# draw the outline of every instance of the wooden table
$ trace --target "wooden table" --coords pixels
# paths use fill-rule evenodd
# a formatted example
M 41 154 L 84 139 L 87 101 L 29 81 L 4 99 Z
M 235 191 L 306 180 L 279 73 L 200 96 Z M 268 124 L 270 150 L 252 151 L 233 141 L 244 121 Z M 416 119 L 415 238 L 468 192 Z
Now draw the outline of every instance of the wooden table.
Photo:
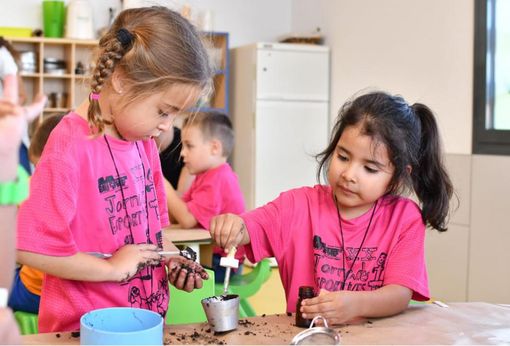
M 510 306 L 482 303 L 451 303 L 448 308 L 441 307 L 431 304 L 427 304 L 409 307 L 405 312 L 393 317 L 378 319 L 363 320 L 356 324 L 336 326 L 332 327 L 341 334 L 341 344 L 506 344 L 510 343 Z M 293 337 L 303 329 L 294 326 L 294 317 L 282 314 L 241 319 L 237 330 L 220 335 L 214 335 L 207 323 L 184 325 L 177 325 L 165 326 L 164 337 L 164 344 L 289 344 Z M 79 344 L 79 337 L 74 337 L 69 333 L 53 333 L 25 336 L 21 337 L 24 344 Z
M 163 244 L 165 249 L 170 241 L 176 245 L 181 245 L 188 246 L 197 253 L 197 262 L 211 267 L 212 249 L 210 245 L 212 241 L 210 234 L 207 230 L 199 228 L 187 229 L 179 228 L 179 225 L 173 225 L 163 229 Z

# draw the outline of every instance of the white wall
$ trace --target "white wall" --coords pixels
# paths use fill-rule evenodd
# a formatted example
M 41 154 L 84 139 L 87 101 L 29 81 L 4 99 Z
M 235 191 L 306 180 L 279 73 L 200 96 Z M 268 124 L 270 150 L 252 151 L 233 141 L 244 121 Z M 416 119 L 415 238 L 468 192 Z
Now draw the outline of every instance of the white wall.
M 213 30 L 230 32 L 230 43 L 231 47 L 247 44 L 259 41 L 274 41 L 280 36 L 289 32 L 291 24 L 291 0 L 192 0 L 188 1 L 182 0 L 178 1 L 174 0 L 124 0 L 129 3 L 138 2 L 143 5 L 163 5 L 173 9 L 179 9 L 186 3 L 197 13 L 201 10 L 209 9 L 212 13 L 213 21 Z M 0 26 L 18 26 L 36 28 L 42 28 L 42 13 L 41 8 L 42 0 L 18 0 L 12 1 L 0 0 L 2 5 L 0 13 Z M 88 0 L 93 8 L 94 21 L 96 29 L 108 24 L 108 8 L 112 7 L 116 9 L 120 9 L 120 0 Z
M 292 30 L 299 32 L 309 32 L 320 26 L 332 51 L 331 106 L 333 116 L 346 99 L 361 89 L 368 87 L 378 88 L 403 95 L 409 102 L 422 102 L 430 106 L 436 113 L 447 153 L 470 154 L 472 137 L 472 98 L 474 17 L 473 0 L 386 0 L 382 1 L 366 0 L 292 0 Z

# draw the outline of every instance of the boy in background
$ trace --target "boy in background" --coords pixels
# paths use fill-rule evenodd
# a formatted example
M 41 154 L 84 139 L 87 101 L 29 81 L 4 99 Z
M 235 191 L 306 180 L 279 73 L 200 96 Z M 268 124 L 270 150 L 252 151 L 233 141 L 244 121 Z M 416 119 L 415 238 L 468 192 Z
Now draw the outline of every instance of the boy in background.
M 183 228 L 201 227 L 209 230 L 210 220 L 215 216 L 225 213 L 242 214 L 245 210 L 244 199 L 239 184 L 237 176 L 227 161 L 233 150 L 234 136 L 231 121 L 225 114 L 217 112 L 198 113 L 187 118 L 183 123 L 181 156 L 189 173 L 196 176 L 189 189 L 180 198 L 171 184 L 165 183 L 169 216 Z M 223 282 L 225 274 L 225 268 L 219 266 L 220 258 L 226 255 L 220 247 L 215 247 L 213 251 L 213 269 L 215 273 L 215 281 L 219 283 Z M 244 247 L 239 247 L 235 257 L 242 263 L 245 256 Z M 236 270 L 232 270 L 232 275 L 239 275 L 242 270 L 242 265 Z

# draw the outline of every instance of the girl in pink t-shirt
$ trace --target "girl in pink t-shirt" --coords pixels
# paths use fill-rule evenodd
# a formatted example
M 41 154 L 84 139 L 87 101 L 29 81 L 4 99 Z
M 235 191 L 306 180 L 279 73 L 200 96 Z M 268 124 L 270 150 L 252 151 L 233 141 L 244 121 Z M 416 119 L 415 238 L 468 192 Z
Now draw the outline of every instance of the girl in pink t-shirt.
M 419 103 L 409 105 L 403 98 L 380 92 L 373 92 L 357 97 L 343 106 L 332 132 L 331 140 L 327 148 L 318 155 L 319 162 L 318 179 L 325 169 L 328 184 L 296 189 L 282 193 L 277 199 L 240 217 L 230 214 L 220 215 L 212 220 L 210 230 L 215 242 L 227 250 L 237 244 L 246 245 L 247 257 L 253 261 L 272 256 L 276 257 L 287 300 L 287 311 L 293 312 L 299 309 L 305 319 L 320 315 L 332 323 L 343 323 L 358 317 L 380 317 L 393 315 L 405 310 L 411 298 L 426 301 L 429 296 L 427 275 L 424 258 L 424 234 L 426 226 L 445 232 L 450 199 L 453 193 L 452 185 L 441 160 L 440 140 L 434 115 L 428 107 Z M 297 307 L 299 286 L 313 286 L 319 296 L 305 300 Z M 411 200 L 398 195 L 409 191 L 415 193 L 421 204 L 421 209 Z
M 169 299 L 168 280 L 177 287 L 189 291 L 201 286 L 207 274 L 198 264 L 180 257 L 164 258 L 158 252 L 163 244 L 161 229 L 169 224 L 163 181 L 157 148 L 153 138 L 170 128 L 177 113 L 192 107 L 210 89 L 213 72 L 199 34 L 189 22 L 177 13 L 163 7 L 145 7 L 125 10 L 119 14 L 109 30 L 99 41 L 98 56 L 91 74 L 91 92 L 89 98 L 62 119 L 50 136 L 32 180 L 29 199 L 20 207 L 17 244 L 19 261 L 46 273 L 43 284 L 39 315 L 39 332 L 78 330 L 80 316 L 93 309 L 117 306 L 124 306 L 148 309 L 165 316 Z

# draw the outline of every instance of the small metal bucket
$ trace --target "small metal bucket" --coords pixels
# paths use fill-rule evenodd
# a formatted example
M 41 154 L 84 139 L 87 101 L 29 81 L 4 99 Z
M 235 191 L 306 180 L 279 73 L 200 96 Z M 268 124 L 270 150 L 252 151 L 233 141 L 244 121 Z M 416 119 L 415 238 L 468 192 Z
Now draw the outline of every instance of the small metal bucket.
M 316 316 L 312 321 L 309 328 L 301 332 L 294 337 L 291 342 L 291 345 L 340 345 L 340 335 L 333 329 L 328 327 L 327 321 L 324 317 L 320 316 Z M 322 327 L 314 327 L 315 323 L 318 319 L 322 319 L 324 326 Z
M 239 296 L 231 294 L 227 295 L 215 296 L 203 299 L 201 302 L 211 328 L 216 332 L 224 332 L 236 329 L 238 325 L 239 317 Z

